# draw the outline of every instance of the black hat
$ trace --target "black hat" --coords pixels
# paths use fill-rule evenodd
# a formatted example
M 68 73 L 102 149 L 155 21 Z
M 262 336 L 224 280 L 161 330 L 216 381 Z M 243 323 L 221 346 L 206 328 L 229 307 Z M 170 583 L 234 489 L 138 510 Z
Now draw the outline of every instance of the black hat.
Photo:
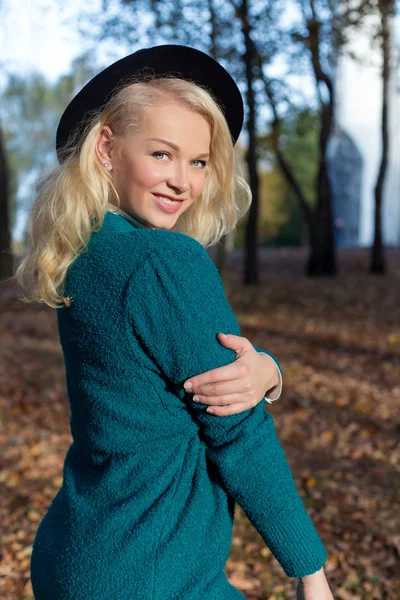
M 78 94 L 74 97 L 65 110 L 59 122 L 56 137 L 56 145 L 57 155 L 60 163 L 62 156 L 62 151 L 71 134 L 84 130 L 88 116 L 95 111 L 103 108 L 115 93 L 123 87 L 124 83 L 129 84 L 133 78 L 137 81 L 152 75 L 159 75 L 178 77 L 190 80 L 204 87 L 210 92 L 221 108 L 225 116 L 232 138 L 233 145 L 237 142 L 243 123 L 243 102 L 239 89 L 230 74 L 216 61 L 208 55 L 196 49 L 181 45 L 161 45 L 153 47 L 142 49 L 117 61 L 102 71 L 89 81 Z

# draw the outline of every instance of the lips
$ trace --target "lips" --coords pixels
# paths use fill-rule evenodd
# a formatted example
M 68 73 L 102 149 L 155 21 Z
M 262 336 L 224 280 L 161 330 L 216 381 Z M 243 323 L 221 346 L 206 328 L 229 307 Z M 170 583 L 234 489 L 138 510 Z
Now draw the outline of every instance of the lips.
M 170 200 L 178 202 L 182 202 L 183 200 L 179 198 L 175 198 L 169 195 L 165 194 L 153 193 L 155 196 L 160 197 L 164 197 L 170 199 Z
M 179 201 L 173 204 L 171 204 L 167 203 L 166 198 L 165 200 L 160 196 L 162 195 L 152 194 L 155 203 L 163 212 L 168 213 L 175 213 L 180 210 L 180 205 L 183 201 Z

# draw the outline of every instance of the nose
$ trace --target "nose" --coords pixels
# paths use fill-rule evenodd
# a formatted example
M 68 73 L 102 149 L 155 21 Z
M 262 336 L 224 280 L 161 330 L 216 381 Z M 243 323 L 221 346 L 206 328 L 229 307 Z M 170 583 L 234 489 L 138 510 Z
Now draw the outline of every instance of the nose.
M 168 182 L 170 186 L 176 190 L 177 192 L 182 191 L 182 192 L 187 191 L 190 187 L 190 183 L 189 181 L 187 169 L 184 164 L 177 161 L 174 166 L 169 178 Z

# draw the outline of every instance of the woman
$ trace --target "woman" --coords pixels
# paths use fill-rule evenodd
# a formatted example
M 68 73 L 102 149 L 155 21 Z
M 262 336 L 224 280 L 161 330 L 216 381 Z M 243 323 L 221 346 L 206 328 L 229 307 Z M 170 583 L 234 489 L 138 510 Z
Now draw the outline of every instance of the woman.
M 296 490 L 291 473 L 263 401 L 245 405 L 241 378 L 261 358 L 249 341 L 239 338 L 241 332 L 224 294 L 222 282 L 205 249 L 234 227 L 249 206 L 249 186 L 233 169 L 233 148 L 242 127 L 243 111 L 240 93 L 229 74 L 208 56 L 192 48 L 170 45 L 142 50 L 115 63 L 94 78 L 71 102 L 61 119 L 56 138 L 60 167 L 44 181 L 30 219 L 31 248 L 17 275 L 25 286 L 34 277 L 34 295 L 57 308 L 59 332 L 65 361 L 73 441 L 65 458 L 62 486 L 39 527 L 34 542 L 31 563 L 32 585 L 36 600 L 200 600 L 226 600 L 244 598 L 228 581 L 223 570 L 230 551 L 235 502 L 240 504 L 288 575 L 302 579 L 306 600 L 332 598 L 322 569 L 327 553 Z M 210 415 L 205 406 L 214 393 L 236 409 L 226 416 Z M 221 381 L 222 368 L 233 368 L 236 350 L 243 362 L 233 381 L 211 385 L 207 381 Z M 203 381 L 203 403 L 194 402 L 199 382 Z M 227 332 L 232 348 L 216 335 Z M 279 377 L 269 374 L 268 380 L 275 389 Z M 259 372 L 250 385 L 256 388 L 262 378 Z

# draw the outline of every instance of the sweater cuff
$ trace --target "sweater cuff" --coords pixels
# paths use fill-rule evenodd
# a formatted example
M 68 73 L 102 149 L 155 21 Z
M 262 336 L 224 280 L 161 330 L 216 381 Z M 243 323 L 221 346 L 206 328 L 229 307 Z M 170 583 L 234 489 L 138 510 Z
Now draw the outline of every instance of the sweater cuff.
M 268 527 L 268 539 L 264 539 L 270 550 L 282 567 L 288 577 L 301 578 L 319 571 L 324 565 L 327 559 L 327 551 L 313 524 L 309 515 L 305 508 L 302 512 L 298 512 L 287 515 L 278 516 Z

